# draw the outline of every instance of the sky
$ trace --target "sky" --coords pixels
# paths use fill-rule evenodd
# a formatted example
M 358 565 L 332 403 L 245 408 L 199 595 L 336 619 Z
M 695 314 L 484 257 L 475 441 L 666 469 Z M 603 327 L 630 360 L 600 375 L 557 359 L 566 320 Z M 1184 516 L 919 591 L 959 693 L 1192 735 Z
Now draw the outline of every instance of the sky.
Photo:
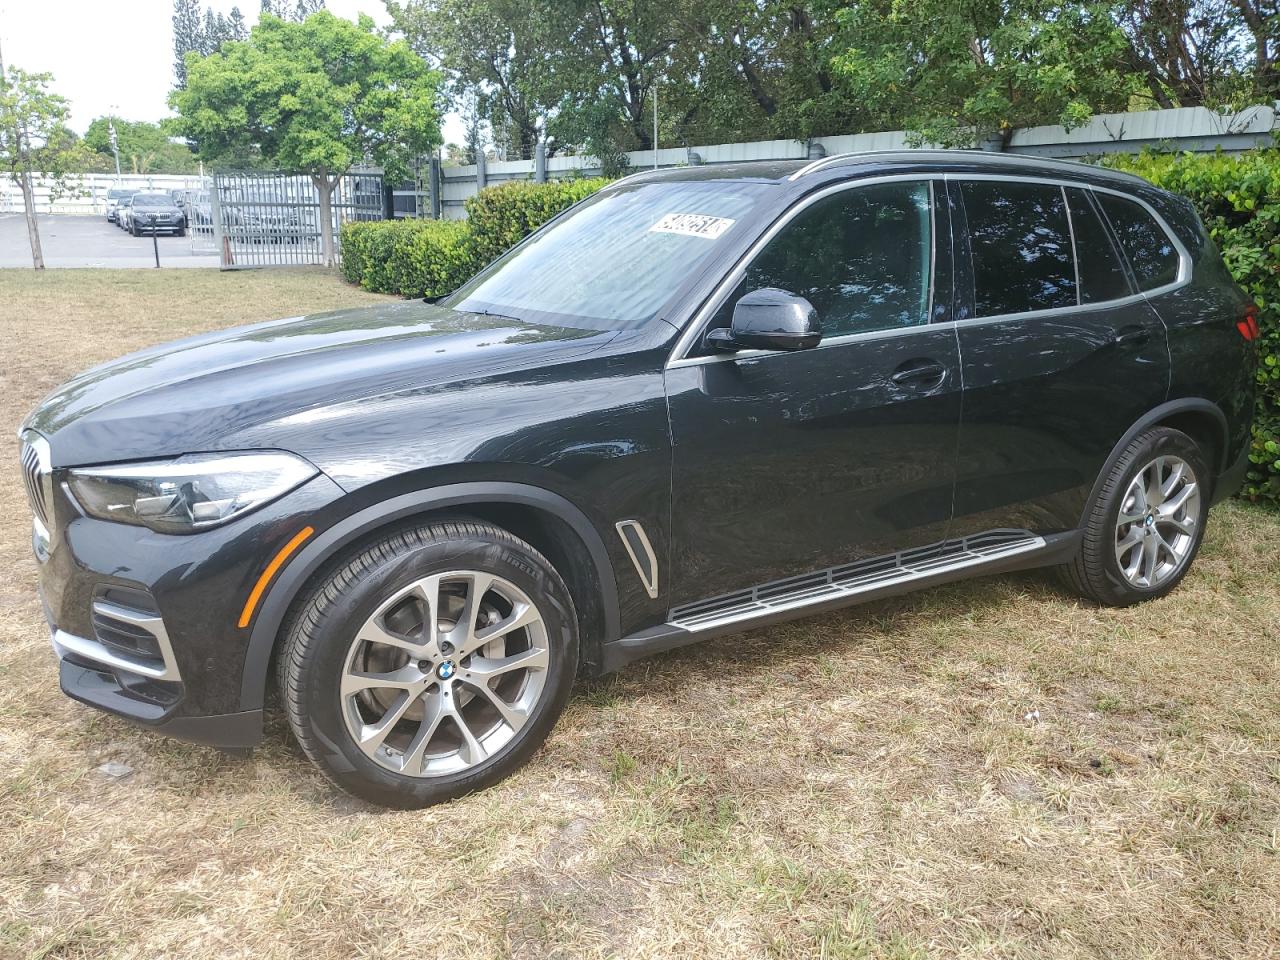
M 53 90 L 71 100 L 71 127 L 81 134 L 95 117 L 112 113 L 134 121 L 155 121 L 170 113 L 165 100 L 173 83 L 172 0 L 0 0 L 0 47 L 6 64 L 20 67 L 30 72 L 48 72 L 54 75 Z M 382 27 L 390 22 L 382 0 L 326 0 L 329 11 L 353 21 L 359 13 L 367 13 Z M 260 0 L 202 0 L 224 14 L 237 4 L 251 23 L 257 15 Z M 451 115 L 444 122 L 445 142 L 463 140 L 461 119 Z

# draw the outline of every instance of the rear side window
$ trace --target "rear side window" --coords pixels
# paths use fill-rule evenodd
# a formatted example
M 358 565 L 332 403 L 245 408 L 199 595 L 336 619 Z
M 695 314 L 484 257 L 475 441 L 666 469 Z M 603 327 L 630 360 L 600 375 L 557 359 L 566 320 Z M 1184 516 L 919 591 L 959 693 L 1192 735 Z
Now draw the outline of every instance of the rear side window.
M 1077 305 L 1076 276 L 1067 211 L 1062 189 L 1056 185 L 1008 181 L 973 181 L 960 184 L 966 216 L 973 267 L 976 316 L 984 317 Z
M 734 302 L 747 292 L 766 287 L 780 288 L 807 298 L 815 306 L 825 337 L 905 327 L 928 322 L 932 274 L 933 228 L 931 185 L 926 180 L 883 183 L 847 188 L 813 203 L 788 222 L 749 265 L 742 283 L 717 317 L 712 326 L 729 325 Z
M 1136 202 L 1110 193 L 1095 192 L 1095 196 L 1111 225 L 1122 250 L 1128 259 L 1140 289 L 1147 291 L 1172 283 L 1177 279 L 1179 267 L 1179 255 L 1169 236 L 1145 208 Z
M 1121 261 L 1098 213 L 1084 189 L 1066 188 L 1073 233 L 1075 241 L 1081 304 L 1092 304 L 1129 296 L 1132 292 Z

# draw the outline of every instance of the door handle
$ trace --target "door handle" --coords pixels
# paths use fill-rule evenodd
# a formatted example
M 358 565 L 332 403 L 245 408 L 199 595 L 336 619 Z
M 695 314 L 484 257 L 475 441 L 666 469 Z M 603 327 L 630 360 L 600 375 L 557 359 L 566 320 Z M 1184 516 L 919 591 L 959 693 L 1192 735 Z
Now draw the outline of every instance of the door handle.
M 896 385 L 914 384 L 918 383 L 933 386 L 941 382 L 946 374 L 946 368 L 939 362 L 929 359 L 913 359 L 901 364 L 889 378 Z
M 1148 343 L 1151 338 L 1151 332 L 1146 326 L 1132 325 L 1121 328 L 1116 334 L 1113 340 L 1114 345 L 1129 346 L 1139 346 Z

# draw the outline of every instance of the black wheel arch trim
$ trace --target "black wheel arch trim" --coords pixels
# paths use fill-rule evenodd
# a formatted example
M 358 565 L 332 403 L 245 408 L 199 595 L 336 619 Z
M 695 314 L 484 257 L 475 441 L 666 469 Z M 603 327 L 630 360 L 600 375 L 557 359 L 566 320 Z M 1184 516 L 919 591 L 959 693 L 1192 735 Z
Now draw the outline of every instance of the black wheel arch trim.
M 1128 445 L 1142 432 L 1173 416 L 1186 413 L 1207 414 L 1217 423 L 1223 448 L 1216 462 L 1212 465 L 1215 480 L 1226 468 L 1229 452 L 1226 448 L 1229 435 L 1228 419 L 1218 405 L 1206 399 L 1192 397 L 1167 401 L 1154 408 L 1133 424 L 1112 449 L 1102 467 L 1085 503 L 1079 527 L 1085 526 L 1090 508 L 1097 498 L 1113 464 Z
M 606 635 L 592 640 L 603 644 L 620 636 L 619 602 L 613 565 L 598 529 L 578 507 L 560 495 L 540 487 L 521 483 L 480 481 L 444 485 L 397 496 L 358 511 L 319 533 L 285 566 L 268 591 L 254 621 L 243 668 L 240 701 L 240 710 L 260 710 L 264 703 L 271 658 L 280 629 L 296 597 L 313 574 L 339 550 L 373 530 L 388 523 L 434 511 L 473 504 L 516 504 L 546 511 L 568 524 L 586 545 L 600 581 Z

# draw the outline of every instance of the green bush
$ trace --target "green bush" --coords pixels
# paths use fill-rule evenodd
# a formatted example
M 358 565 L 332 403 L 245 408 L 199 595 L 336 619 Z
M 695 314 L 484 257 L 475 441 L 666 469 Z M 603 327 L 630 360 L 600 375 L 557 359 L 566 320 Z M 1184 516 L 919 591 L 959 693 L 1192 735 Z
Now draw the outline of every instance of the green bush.
M 1163 188 L 1184 195 L 1194 202 L 1235 279 L 1258 306 L 1260 322 L 1258 392 L 1249 470 L 1242 495 L 1280 507 L 1280 149 L 1266 149 L 1238 155 L 1212 154 L 1165 154 L 1149 153 L 1108 159 L 1108 164 L 1138 174 Z
M 341 229 L 342 271 L 345 279 L 373 292 L 398 293 L 407 297 L 438 296 L 449 292 L 459 286 L 475 271 L 476 265 L 469 248 L 470 236 L 465 221 L 399 220 L 346 223 Z
M 559 212 L 600 189 L 609 180 L 596 178 L 542 183 L 514 182 L 487 189 L 466 201 L 467 221 L 400 220 L 348 222 L 341 227 L 342 273 L 346 280 L 373 292 L 398 293 L 408 297 L 443 295 L 457 288 L 474 273 Z
M 604 178 L 590 178 L 536 183 L 524 181 L 515 181 L 481 191 L 466 201 L 467 220 L 472 236 L 472 251 L 478 266 L 487 264 L 558 213 L 596 192 L 610 181 Z

